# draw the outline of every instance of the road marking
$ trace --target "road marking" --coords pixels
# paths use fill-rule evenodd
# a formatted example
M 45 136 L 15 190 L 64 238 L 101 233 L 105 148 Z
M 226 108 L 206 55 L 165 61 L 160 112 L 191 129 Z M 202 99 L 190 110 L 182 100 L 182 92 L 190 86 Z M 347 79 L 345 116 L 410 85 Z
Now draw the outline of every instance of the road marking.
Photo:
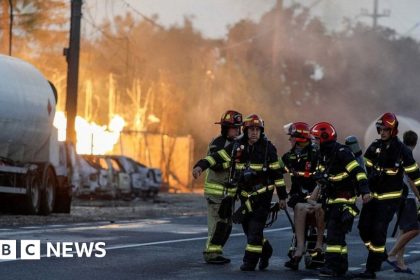
M 360 270 L 360 267 L 349 267 L 348 269 L 349 271 L 353 271 Z
M 420 254 L 420 251 L 416 250 L 414 251 L 407 252 L 410 254 Z
M 143 243 L 131 244 L 123 245 L 119 245 L 107 247 L 104 249 L 109 250 L 121 249 L 130 248 L 141 247 L 148 246 L 166 244 L 177 243 L 184 242 L 201 240 L 205 240 L 209 237 L 206 236 L 204 237 L 189 238 L 183 239 L 179 239 L 162 241 Z M 265 230 L 264 233 L 269 233 L 273 232 L 291 230 L 291 227 L 284 227 L 282 228 Z M 233 237 L 244 236 L 244 233 L 235 233 L 230 235 L 230 237 Z

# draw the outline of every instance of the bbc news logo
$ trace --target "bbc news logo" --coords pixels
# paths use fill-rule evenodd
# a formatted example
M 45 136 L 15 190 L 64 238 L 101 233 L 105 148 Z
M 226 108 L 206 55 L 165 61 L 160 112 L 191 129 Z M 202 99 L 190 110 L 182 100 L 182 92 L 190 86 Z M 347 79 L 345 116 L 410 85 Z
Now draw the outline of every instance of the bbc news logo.
M 42 256 L 45 257 L 74 258 L 74 257 L 81 258 L 85 257 L 89 258 L 93 257 L 100 258 L 106 257 L 105 242 L 46 242 L 46 254 Z M 25 260 L 40 260 L 41 258 L 41 244 L 40 240 L 20 240 L 20 259 Z M 17 259 L 17 240 L 0 240 L 0 260 L 13 260 Z

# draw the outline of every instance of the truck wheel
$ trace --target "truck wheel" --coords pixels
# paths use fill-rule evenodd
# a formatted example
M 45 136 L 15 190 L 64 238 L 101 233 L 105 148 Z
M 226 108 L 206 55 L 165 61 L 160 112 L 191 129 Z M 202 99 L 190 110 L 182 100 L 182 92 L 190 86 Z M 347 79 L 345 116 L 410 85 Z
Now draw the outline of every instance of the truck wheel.
M 52 168 L 48 165 L 47 164 L 44 168 L 42 177 L 42 181 L 43 189 L 41 193 L 41 204 L 40 213 L 44 215 L 48 215 L 53 212 L 55 203 L 57 184 L 57 180 L 54 172 Z
M 40 193 L 40 182 L 39 177 L 35 174 L 29 174 L 27 175 L 26 184 L 26 194 L 24 200 L 25 212 L 26 214 L 35 215 L 39 213 L 40 207 L 41 196 Z

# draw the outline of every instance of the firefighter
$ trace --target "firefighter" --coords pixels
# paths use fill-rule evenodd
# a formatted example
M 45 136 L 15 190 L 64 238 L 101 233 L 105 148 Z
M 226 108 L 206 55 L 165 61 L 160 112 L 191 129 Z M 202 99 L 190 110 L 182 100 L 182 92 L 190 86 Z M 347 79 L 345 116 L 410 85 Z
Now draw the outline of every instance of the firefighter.
M 418 166 L 413 158 L 411 150 L 398 139 L 398 121 L 394 113 L 385 113 L 376 121 L 376 126 L 380 139 L 375 140 L 367 149 L 364 156 L 369 179 L 370 187 L 373 193 L 373 197 L 372 201 L 363 206 L 358 226 L 360 235 L 368 250 L 368 255 L 365 271 L 357 275 L 357 277 L 367 279 L 372 279 L 376 278 L 375 272 L 380 271 L 383 260 L 386 260 L 386 254 L 385 245 L 388 226 L 397 210 L 403 190 L 403 176 L 405 172 L 418 189 L 420 185 L 420 174 Z
M 285 171 L 290 174 L 292 183 L 289 195 L 288 206 L 294 209 L 294 219 L 296 239 L 296 248 L 290 260 L 285 263 L 285 266 L 293 270 L 297 270 L 304 251 L 305 233 L 306 223 L 308 214 L 315 214 L 315 218 L 317 231 L 317 238 L 314 250 L 313 260 L 322 260 L 322 250 L 324 231 L 324 214 L 321 203 L 317 203 L 318 191 L 317 185 L 315 180 L 312 176 L 315 172 L 318 160 L 317 149 L 312 145 L 310 132 L 308 124 L 301 122 L 297 122 L 289 125 L 287 131 L 291 145 L 291 150 L 286 153 L 282 156 L 282 160 L 285 166 Z
M 348 269 L 348 256 L 347 247 L 345 239 L 346 234 L 351 231 L 354 218 L 359 212 L 355 205 L 357 194 L 361 194 L 364 203 L 370 200 L 370 191 L 368 187 L 366 172 L 360 167 L 354 155 L 348 147 L 337 142 L 337 134 L 335 128 L 329 123 L 325 122 L 321 122 L 314 125 L 311 129 L 311 133 L 319 143 L 320 149 L 320 162 L 317 168 L 321 174 L 317 176 L 320 185 L 325 207 L 326 214 L 327 232 L 325 258 L 325 264 L 320 272 L 320 276 L 336 277 L 344 275 Z
M 258 115 L 252 114 L 244 119 L 243 126 L 243 136 L 235 142 L 220 151 L 211 154 L 205 158 L 197 162 L 194 168 L 194 177 L 198 177 L 202 171 L 218 164 L 223 164 L 230 163 L 232 169 L 231 176 L 232 179 L 238 187 L 238 192 L 241 202 L 241 206 L 235 213 L 236 221 L 241 223 L 245 234 L 247 238 L 247 244 L 242 264 L 240 269 L 244 271 L 254 271 L 257 265 L 260 270 L 266 269 L 269 264 L 269 259 L 272 254 L 272 248 L 268 240 L 264 238 L 263 232 L 270 209 L 272 196 L 275 188 L 278 195 L 280 208 L 284 208 L 287 195 L 282 173 L 282 167 L 278 158 L 275 146 L 267 139 L 264 133 L 264 122 Z
M 234 197 L 236 193 L 236 189 L 232 188 L 228 185 L 229 173 L 229 165 L 217 164 L 208 169 L 207 175 L 205 181 L 204 193 L 207 203 L 207 209 L 208 237 L 203 254 L 205 262 L 211 264 L 225 264 L 230 263 L 230 259 L 223 256 L 223 247 L 228 239 L 232 229 L 232 223 L 231 214 L 227 213 L 233 207 Z M 210 142 L 208 149 L 208 155 L 221 150 L 231 143 L 235 138 L 239 136 L 242 123 L 242 116 L 240 112 L 229 110 L 222 115 L 220 122 L 214 124 L 221 124 L 221 134 Z M 233 199 L 223 199 L 229 197 Z

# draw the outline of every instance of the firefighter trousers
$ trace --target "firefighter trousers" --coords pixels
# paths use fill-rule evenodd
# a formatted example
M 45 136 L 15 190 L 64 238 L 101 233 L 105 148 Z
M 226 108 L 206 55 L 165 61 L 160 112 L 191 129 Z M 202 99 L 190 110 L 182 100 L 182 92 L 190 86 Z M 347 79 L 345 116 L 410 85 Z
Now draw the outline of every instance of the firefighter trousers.
M 206 195 L 207 205 L 207 209 L 208 237 L 203 254 L 204 258 L 206 262 L 219 256 L 223 255 L 223 247 L 227 241 L 230 235 L 232 228 L 232 222 L 231 217 L 224 219 L 220 218 L 219 214 L 219 210 L 221 206 L 222 197 L 212 196 Z
M 260 258 L 268 260 L 272 254 L 272 248 L 268 240 L 264 238 L 263 233 L 269 212 L 269 207 L 264 207 L 260 206 L 259 208 L 255 209 L 251 212 L 246 214 L 244 221 L 242 223 L 242 227 L 245 234 L 247 238 L 247 244 L 243 258 L 243 262 L 248 264 L 252 266 L 256 266 Z
M 386 241 L 388 226 L 397 210 L 400 199 L 393 199 L 379 200 L 375 198 L 363 205 L 358 226 L 359 230 L 360 236 L 368 250 L 368 256 L 366 264 L 366 270 L 373 272 L 380 271 L 382 263 L 387 258 L 385 245 Z
M 348 269 L 348 252 L 347 245 L 345 240 L 347 232 L 351 231 L 351 226 L 353 222 L 353 218 L 350 223 L 348 222 L 343 222 L 343 209 L 345 205 L 342 203 L 338 203 L 334 204 L 328 205 L 326 212 L 327 222 L 327 230 L 325 258 L 325 267 L 335 272 L 339 275 L 345 274 Z

